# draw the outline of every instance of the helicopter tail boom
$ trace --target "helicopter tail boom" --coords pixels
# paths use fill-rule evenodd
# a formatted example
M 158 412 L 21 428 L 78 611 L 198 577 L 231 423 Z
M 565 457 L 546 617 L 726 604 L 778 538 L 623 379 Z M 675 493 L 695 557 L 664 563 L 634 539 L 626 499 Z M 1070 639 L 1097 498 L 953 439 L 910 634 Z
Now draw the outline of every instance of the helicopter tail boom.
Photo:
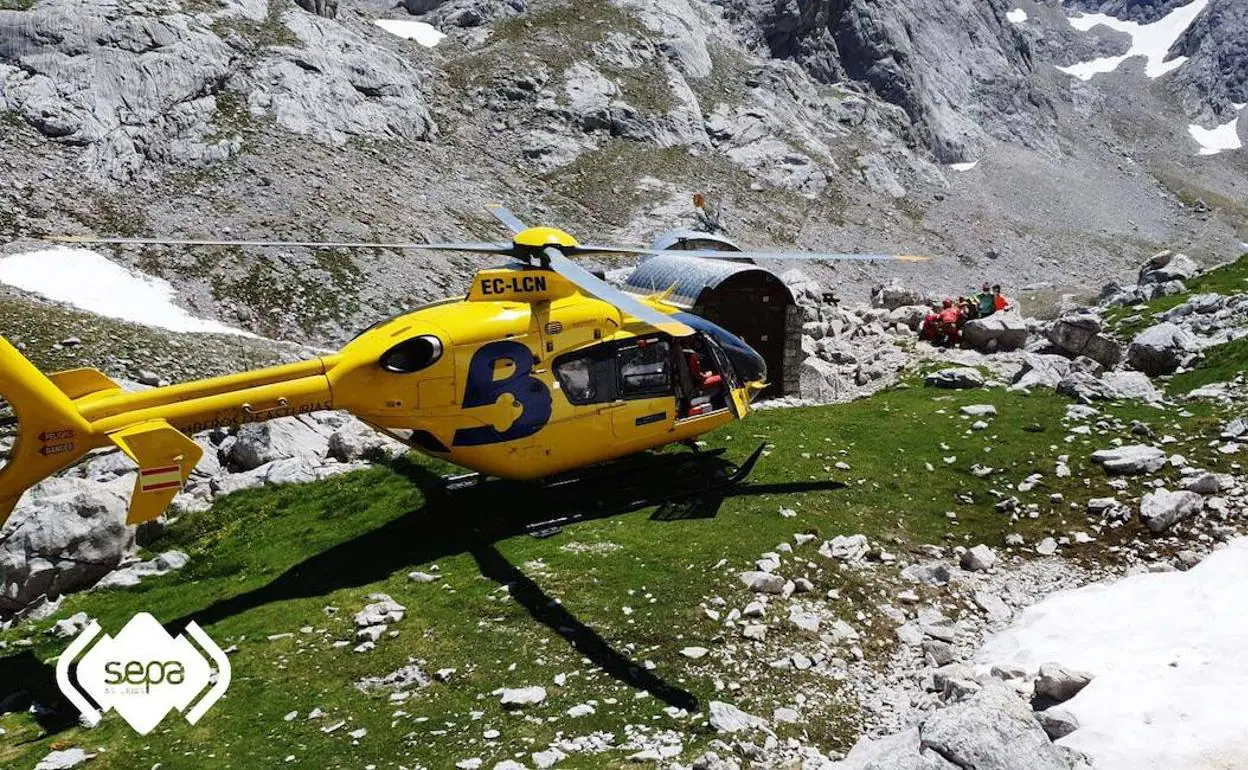
M 68 371 L 54 379 L 44 375 L 4 338 L 0 336 L 0 526 L 7 519 L 24 491 L 40 480 L 73 463 L 93 448 L 90 442 L 81 440 L 90 434 L 89 426 L 79 413 L 67 391 L 90 390 L 91 375 L 80 376 Z
M 76 462 L 93 449 L 116 446 L 139 467 L 126 522 L 137 523 L 158 517 L 182 488 L 204 451 L 188 434 L 334 408 L 327 372 L 335 359 L 330 357 L 126 394 L 106 375 L 89 368 L 44 375 L 4 338 L 0 336 L 0 526 L 4 523 L 27 488 Z

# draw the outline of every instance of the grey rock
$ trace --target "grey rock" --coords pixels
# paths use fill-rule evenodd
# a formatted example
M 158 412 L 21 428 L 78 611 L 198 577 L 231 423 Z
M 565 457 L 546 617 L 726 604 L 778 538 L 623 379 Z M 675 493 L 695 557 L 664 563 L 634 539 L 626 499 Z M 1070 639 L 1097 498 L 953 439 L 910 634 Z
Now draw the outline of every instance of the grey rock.
M 778 575 L 760 571 L 749 571 L 740 573 L 739 578 L 748 589 L 757 593 L 779 594 L 784 590 L 785 579 Z
M 840 371 L 835 365 L 816 356 L 811 356 L 801 363 L 799 392 L 801 397 L 823 403 L 833 403 L 846 400 L 852 397 L 855 391 L 852 383 Z
M 1230 490 L 1234 485 L 1234 478 L 1227 474 L 1218 474 L 1206 472 L 1190 476 L 1182 481 L 1182 486 L 1184 490 L 1204 495 L 1215 495 Z
M 1027 675 L 1027 671 L 1020 666 L 1006 664 L 1002 665 L 993 665 L 990 670 L 990 675 L 1003 681 L 1021 679 Z
M 1050 739 L 1056 741 L 1072 733 L 1079 728 L 1078 718 L 1064 708 L 1051 708 L 1035 712 L 1035 718 Z
M 996 6 L 945 2 L 813 3 L 797 14 L 789 6 L 755 0 L 730 0 L 725 3 L 733 14 L 748 20 L 775 57 L 794 59 L 820 82 L 861 81 L 914 118 L 916 133 L 942 163 L 976 160 L 984 154 L 992 136 L 1037 147 L 1053 146 L 1050 130 L 1055 114 L 1051 103 L 1033 83 L 1030 46 Z M 967 61 L 974 61 L 974 77 L 966 69 Z
M 405 8 L 410 14 L 423 16 L 423 20 L 437 27 L 476 28 L 501 19 L 513 18 L 525 12 L 528 6 L 527 0 L 405 0 L 398 4 Z M 394 7 L 387 2 L 383 4 L 383 8 Z
M 109 573 L 99 580 L 92 588 L 98 590 L 113 588 L 121 588 L 132 587 L 149 577 L 164 575 L 176 570 L 181 569 L 189 562 L 189 556 L 183 552 L 177 551 L 169 551 L 149 561 L 136 563 Z
M 1146 329 L 1134 338 L 1127 350 L 1127 362 L 1134 368 L 1151 376 L 1171 374 L 1192 354 L 1199 350 L 1199 344 L 1194 336 L 1186 330 L 1172 323 L 1166 322 Z
M 870 550 L 870 543 L 866 536 L 861 534 L 847 535 L 838 535 L 823 544 L 819 552 L 827 557 L 851 563 L 859 562 L 866 557 Z
M 1236 418 L 1228 422 L 1224 427 L 1221 436 L 1225 439 L 1237 439 L 1245 436 L 1248 432 L 1248 419 L 1242 418 Z
M 933 639 L 922 640 L 922 648 L 925 658 L 931 665 L 939 667 L 947 665 L 951 663 L 956 659 L 952 645 L 944 641 Z
M 991 548 L 984 544 L 980 544 L 970 549 L 963 554 L 960 561 L 962 568 L 969 571 L 988 571 L 995 565 L 998 559 L 996 555 Z
M 1121 362 L 1123 354 L 1121 344 L 1101 332 L 1101 323 L 1099 317 L 1089 313 L 1078 311 L 1061 316 L 1049 328 L 1047 336 L 1052 344 L 1071 356 L 1086 356 L 1096 361 L 1106 368 L 1113 368 Z
M 906 623 L 895 629 L 895 634 L 901 643 L 910 646 L 918 646 L 924 642 L 925 636 L 921 628 L 916 623 Z
M 297 5 L 307 11 L 326 18 L 332 19 L 337 16 L 338 6 L 337 0 L 295 0 Z
M 1011 351 L 1024 347 L 1028 339 L 1028 326 L 1016 310 L 996 313 L 986 318 L 974 319 L 967 322 L 963 329 L 963 337 L 972 347 L 983 352 Z
M 76 636 L 90 624 L 91 620 L 86 612 L 78 612 L 68 618 L 63 619 L 56 622 L 48 632 L 59 639 L 68 639 Z
M 1140 505 L 1140 518 L 1152 533 L 1160 533 L 1177 523 L 1199 512 L 1203 504 L 1201 496 L 1193 491 L 1181 491 L 1171 492 L 1164 489 L 1160 489 L 1143 495 Z
M 385 594 L 372 594 L 369 603 L 354 616 L 355 627 L 361 628 L 398 622 L 404 618 L 406 608 Z
M 935 713 L 920 728 L 922 745 L 931 749 L 958 767 L 980 770 L 1068 770 L 1062 754 L 1052 743 L 1032 714 L 1030 708 L 1012 691 L 1000 685 L 990 685 L 983 688 L 965 700 Z
M 300 46 L 274 46 L 240 81 L 248 84 L 247 103 L 252 113 L 270 113 L 283 128 L 334 145 L 343 145 L 352 136 L 399 139 L 429 139 L 436 130 L 419 87 L 424 77 L 393 51 L 372 43 L 344 25 L 310 14 L 288 11 L 281 15 L 281 21 L 299 41 Z
M 1057 702 L 1064 702 L 1072 698 L 1092 681 L 1093 675 L 1089 673 L 1071 670 L 1055 663 L 1047 663 L 1041 666 L 1035 682 L 1035 693 Z
M 227 461 L 232 470 L 243 471 L 253 470 L 277 460 L 296 458 L 317 462 L 328 453 L 328 437 L 304 421 L 296 418 L 284 418 L 261 423 L 252 423 L 244 425 L 239 429 L 228 453 Z
M 1025 390 L 1035 387 L 1047 387 L 1056 389 L 1061 382 L 1070 372 L 1070 361 L 1062 356 L 1026 353 L 1023 360 L 1023 364 L 1013 379 L 1010 390 Z
M 950 763 L 939 755 L 922 745 L 919 728 L 915 727 L 896 734 L 876 739 L 864 737 L 857 742 L 843 760 L 832 764 L 833 770 L 957 770 L 957 766 Z
M 901 576 L 905 579 L 913 582 L 936 586 L 947 585 L 951 578 L 950 570 L 946 565 L 939 563 L 909 565 L 901 571 Z
M 1089 500 L 1086 506 L 1087 512 L 1091 515 L 1103 515 L 1119 505 L 1118 499 L 1111 497 L 1104 498 L 1094 498 Z
M 995 406 L 988 404 L 979 404 L 977 405 L 968 405 L 960 408 L 960 413 L 971 417 L 994 417 L 998 414 Z
M 1161 449 L 1144 445 L 1126 445 L 1118 448 L 1099 450 L 1091 454 L 1091 460 L 1103 466 L 1107 472 L 1112 474 L 1135 475 L 1156 473 L 1165 465 L 1166 455 Z
M 892 311 L 905 307 L 928 307 L 927 298 L 922 292 L 906 288 L 894 283 L 881 287 L 872 292 L 871 301 L 872 306 Z
M 380 434 L 357 420 L 350 420 L 341 428 L 330 435 L 327 441 L 326 448 L 328 456 L 345 463 L 363 460 L 375 462 L 380 462 L 408 451 L 404 445 Z
M 1153 403 L 1163 401 L 1163 394 L 1154 387 L 1145 374 L 1138 372 L 1114 371 L 1105 373 L 1101 378 L 1101 385 L 1103 397 L 1109 399 L 1133 399 Z
M 990 620 L 1001 621 L 1008 620 L 1013 614 L 1008 605 L 996 594 L 981 590 L 974 593 L 974 602 L 983 610 Z
M 762 718 L 745 712 L 733 705 L 718 701 L 711 701 L 709 708 L 710 712 L 709 723 L 717 732 L 730 734 L 747 730 L 767 728 L 767 722 Z
M 1200 267 L 1186 255 L 1164 251 L 1155 255 L 1141 267 L 1138 279 L 1139 285 L 1163 284 L 1178 280 L 1183 281 L 1189 280 L 1200 273 Z
M 1038 543 L 1035 550 L 1039 555 L 1046 556 L 1050 556 L 1057 552 L 1057 543 L 1052 537 L 1046 537 Z
M 88 2 L 41 4 L 28 12 L 0 16 L 0 75 L 5 81 L 4 98 L 10 107 L 47 137 L 88 148 L 82 159 L 92 177 L 128 180 L 152 157 L 184 158 L 176 144 L 197 145 L 202 155 L 213 142 L 207 135 L 208 120 L 216 109 L 215 93 L 232 72 L 235 52 L 209 28 L 180 13 L 164 16 L 134 14 L 121 4 Z M 218 147 L 219 157 L 229 157 L 231 149 Z M 143 384 L 156 384 L 141 376 Z
M 923 633 L 932 638 L 952 643 L 957 635 L 959 628 L 957 623 L 946 617 L 940 611 L 930 608 L 925 608 L 919 612 L 917 622 Z
M 420 665 L 413 660 L 409 660 L 406 665 L 383 676 L 367 676 L 356 683 L 357 688 L 365 693 L 370 693 L 375 690 L 404 690 L 418 688 L 427 688 L 431 681 Z
M 134 552 L 135 528 L 126 526 L 127 501 L 134 483 L 132 474 L 101 483 L 74 477 L 53 477 L 30 489 L 15 509 L 8 523 L 0 533 L 0 613 L 17 611 L 41 596 L 56 597 L 93 586 Z
M 41 759 L 35 766 L 35 770 L 67 770 L 81 765 L 96 756 L 89 754 L 81 748 L 71 748 L 53 751 Z
M 949 389 L 970 389 L 983 387 L 985 383 L 983 376 L 977 369 L 966 367 L 943 369 L 925 377 L 925 385 Z
M 546 699 L 547 693 L 544 687 L 538 686 L 530 686 L 519 688 L 510 689 L 506 688 L 499 691 L 501 705 L 507 709 L 516 709 L 539 704 Z

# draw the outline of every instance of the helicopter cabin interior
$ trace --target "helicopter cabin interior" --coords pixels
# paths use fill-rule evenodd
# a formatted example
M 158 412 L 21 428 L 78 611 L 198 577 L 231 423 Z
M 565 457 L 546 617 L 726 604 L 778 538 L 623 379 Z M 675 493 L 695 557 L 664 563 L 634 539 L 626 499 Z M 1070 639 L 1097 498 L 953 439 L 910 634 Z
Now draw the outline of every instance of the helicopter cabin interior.
M 725 353 L 700 334 L 675 339 L 663 334 L 654 334 L 567 353 L 555 359 L 553 369 L 561 390 L 570 403 L 580 406 L 626 400 L 675 396 L 677 420 L 698 417 L 731 408 L 732 401 L 729 389 L 734 383 Z
M 657 255 L 644 260 L 627 278 L 625 288 L 632 293 L 644 295 L 674 289 L 666 300 L 724 328 L 741 338 L 762 356 L 767 366 L 769 386 L 762 393 L 762 397 L 775 397 L 798 392 L 801 360 L 801 315 L 791 292 L 781 279 L 767 269 L 748 262 Z M 731 258 L 731 251 L 726 249 L 724 257 Z

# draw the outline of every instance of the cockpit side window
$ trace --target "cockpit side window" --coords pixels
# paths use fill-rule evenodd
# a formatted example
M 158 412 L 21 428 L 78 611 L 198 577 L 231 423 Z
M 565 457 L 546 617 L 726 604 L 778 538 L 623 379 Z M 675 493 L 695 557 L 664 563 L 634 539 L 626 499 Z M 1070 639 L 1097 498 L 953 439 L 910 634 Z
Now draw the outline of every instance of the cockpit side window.
M 614 370 L 608 350 L 596 349 L 569 354 L 561 357 L 555 361 L 554 371 L 562 391 L 569 402 L 575 405 L 580 405 L 609 402 L 614 398 L 612 386 Z
M 392 373 L 407 374 L 422 370 L 435 363 L 441 358 L 443 350 L 441 341 L 433 335 L 422 335 L 401 342 L 388 349 L 381 357 L 379 362 L 383 369 Z
M 622 398 L 640 398 L 667 395 L 673 391 L 671 372 L 671 350 L 669 342 L 665 339 L 640 339 L 635 343 L 625 345 L 619 348 L 617 354 L 619 391 Z

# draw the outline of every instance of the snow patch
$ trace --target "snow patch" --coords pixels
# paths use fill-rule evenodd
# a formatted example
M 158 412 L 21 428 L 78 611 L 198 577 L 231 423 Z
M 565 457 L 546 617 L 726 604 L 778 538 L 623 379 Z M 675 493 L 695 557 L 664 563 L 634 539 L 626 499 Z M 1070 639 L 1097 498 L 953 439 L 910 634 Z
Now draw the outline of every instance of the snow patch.
M 1196 142 L 1201 145 L 1199 155 L 1215 155 L 1221 152 L 1239 149 L 1243 148 L 1243 143 L 1238 134 L 1237 126 L 1243 109 L 1243 105 L 1236 105 L 1237 113 L 1229 122 L 1215 127 L 1211 129 L 1207 129 L 1197 124 L 1189 124 L 1188 129 L 1189 133 Z
M 973 169 L 978 165 L 979 161 L 971 161 L 973 162 L 954 163 L 950 164 L 950 168 L 954 170 L 954 171 L 963 172 L 969 171 Z
M 1019 8 L 1007 12 L 1006 17 L 1009 22 L 1016 24 L 1021 24 L 1027 21 L 1028 15 L 1023 9 Z
M 406 20 L 378 19 L 374 23 L 384 30 L 402 38 L 413 40 L 425 47 L 430 48 L 434 47 L 447 36 L 432 25 L 425 22 Z
M 210 320 L 197 318 L 173 303 L 174 290 L 168 282 L 126 268 L 95 252 L 78 248 L 54 247 L 0 258 L 0 282 L 99 315 L 177 332 L 217 333 L 253 337 L 257 335 Z
M 976 656 L 977 665 L 1014 664 L 1033 672 L 1048 661 L 1094 674 L 1094 680 L 1063 706 L 1077 717 L 1081 727 L 1058 742 L 1089 754 L 1097 770 L 1193 770 L 1217 767 L 1248 767 L 1248 721 L 1236 706 L 1248 688 L 1248 666 L 1241 664 L 1248 645 L 1248 613 L 1244 608 L 1243 589 L 1248 583 L 1248 538 L 1239 538 L 1187 572 L 1143 574 L 1052 595 L 1024 611 L 1013 625 L 989 640 Z
M 1132 45 L 1129 51 L 1121 56 L 1100 58 L 1066 67 L 1057 67 L 1061 71 L 1087 81 L 1097 74 L 1115 71 L 1124 61 L 1141 55 L 1147 58 L 1145 71 L 1147 76 L 1154 79 L 1174 70 L 1186 62 L 1187 57 L 1179 57 L 1166 61 L 1165 57 L 1174 44 L 1209 4 L 1209 0 L 1194 0 L 1189 4 L 1176 9 L 1164 18 L 1149 24 L 1121 20 L 1105 14 L 1084 14 L 1069 18 L 1069 24 L 1078 31 L 1085 32 L 1100 24 L 1128 34 L 1132 39 Z

